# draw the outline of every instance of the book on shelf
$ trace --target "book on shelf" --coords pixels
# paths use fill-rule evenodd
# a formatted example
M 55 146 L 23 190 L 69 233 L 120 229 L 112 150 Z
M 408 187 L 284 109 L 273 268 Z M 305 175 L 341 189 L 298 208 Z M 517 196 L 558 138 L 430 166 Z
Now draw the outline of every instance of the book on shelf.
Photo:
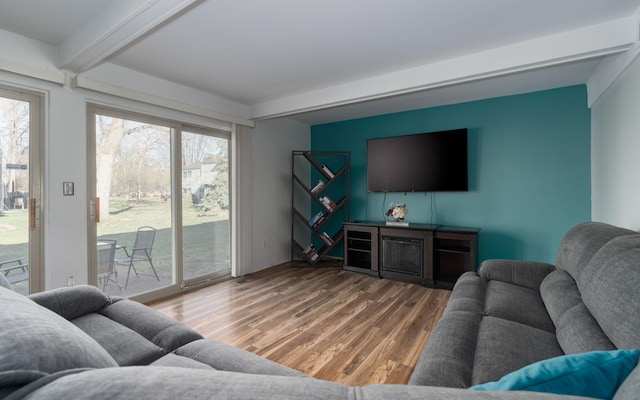
M 324 214 L 311 226 L 313 230 L 314 229 L 317 227 L 325 220 L 326 216 Z
M 318 225 L 324 218 L 324 213 L 321 211 L 316 214 L 308 221 L 308 225 L 311 227 L 314 227 Z
M 335 177 L 335 173 L 331 170 L 329 166 L 323 163 L 321 167 L 322 169 L 329 178 L 331 179 Z
M 314 194 L 318 192 L 323 188 L 325 184 L 324 181 L 320 180 L 318 182 L 310 191 Z
M 322 240 L 328 245 L 330 246 L 334 244 L 334 241 L 332 237 L 325 231 L 321 233 L 321 236 Z
M 337 208 L 337 206 L 328 196 L 324 196 L 319 199 L 319 200 L 328 211 L 331 212 Z
M 319 256 L 313 244 L 309 244 L 303 251 L 303 253 L 313 261 L 315 261 Z

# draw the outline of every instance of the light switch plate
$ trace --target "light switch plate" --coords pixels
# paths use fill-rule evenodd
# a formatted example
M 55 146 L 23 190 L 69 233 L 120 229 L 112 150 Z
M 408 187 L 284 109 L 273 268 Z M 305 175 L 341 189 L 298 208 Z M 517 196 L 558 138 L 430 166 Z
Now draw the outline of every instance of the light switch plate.
M 63 195 L 68 196 L 73 196 L 74 194 L 74 182 L 63 182 Z

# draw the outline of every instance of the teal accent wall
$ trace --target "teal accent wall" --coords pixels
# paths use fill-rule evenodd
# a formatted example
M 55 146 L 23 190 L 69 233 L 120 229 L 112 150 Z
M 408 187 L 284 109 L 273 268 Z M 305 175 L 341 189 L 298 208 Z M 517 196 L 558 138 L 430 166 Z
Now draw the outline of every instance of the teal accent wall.
M 383 211 L 389 203 L 406 203 L 408 209 L 407 222 L 480 227 L 479 248 L 479 261 L 492 258 L 522 259 L 554 263 L 559 243 L 563 235 L 574 225 L 591 219 L 590 133 L 590 111 L 587 106 L 586 85 L 563 88 L 524 94 L 319 125 L 311 126 L 311 150 L 351 151 L 351 220 L 384 220 Z M 371 193 L 367 191 L 366 139 L 447 130 L 467 127 L 469 134 L 469 192 L 409 193 L 387 193 Z

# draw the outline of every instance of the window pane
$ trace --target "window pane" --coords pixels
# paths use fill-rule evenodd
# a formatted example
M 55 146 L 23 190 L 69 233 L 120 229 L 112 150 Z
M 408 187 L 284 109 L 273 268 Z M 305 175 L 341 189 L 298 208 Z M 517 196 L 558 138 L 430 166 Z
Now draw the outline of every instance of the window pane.
M 228 272 L 230 268 L 229 175 L 228 139 L 220 138 L 187 132 L 183 132 L 182 141 L 182 170 L 183 258 L 183 271 L 185 280 Z
M 100 201 L 100 221 L 97 225 L 98 253 L 98 285 L 109 294 L 131 296 L 171 285 L 174 281 L 174 272 L 172 258 L 171 178 L 170 145 L 171 130 L 167 127 L 101 115 L 96 115 L 96 193 Z M 110 265 L 108 257 L 100 257 L 110 239 L 116 241 L 115 261 Z

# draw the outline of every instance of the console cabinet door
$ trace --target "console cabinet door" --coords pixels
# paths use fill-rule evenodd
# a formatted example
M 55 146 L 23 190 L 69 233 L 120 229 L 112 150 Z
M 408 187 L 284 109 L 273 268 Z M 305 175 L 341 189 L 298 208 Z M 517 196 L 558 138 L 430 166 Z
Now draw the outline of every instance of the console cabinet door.
M 381 248 L 380 262 L 381 276 L 384 278 L 394 279 L 426 285 L 433 285 L 433 272 L 432 253 L 433 231 L 427 230 L 392 228 L 380 228 L 380 241 L 386 240 L 388 245 L 396 239 L 400 242 L 406 241 L 406 243 L 415 243 L 420 245 L 422 252 L 415 255 L 421 258 L 422 273 L 416 274 L 400 271 L 396 268 L 386 268 L 382 259 L 384 255 Z
M 477 241 L 477 232 L 464 232 L 436 231 L 434 239 L 433 255 L 434 265 L 434 280 L 437 285 L 441 287 L 452 288 L 456 281 L 463 273 L 475 270 L 477 257 L 476 253 Z
M 345 224 L 344 229 L 345 242 L 344 249 L 344 269 L 356 272 L 363 272 L 373 276 L 379 276 L 379 249 L 378 228 L 376 227 Z

